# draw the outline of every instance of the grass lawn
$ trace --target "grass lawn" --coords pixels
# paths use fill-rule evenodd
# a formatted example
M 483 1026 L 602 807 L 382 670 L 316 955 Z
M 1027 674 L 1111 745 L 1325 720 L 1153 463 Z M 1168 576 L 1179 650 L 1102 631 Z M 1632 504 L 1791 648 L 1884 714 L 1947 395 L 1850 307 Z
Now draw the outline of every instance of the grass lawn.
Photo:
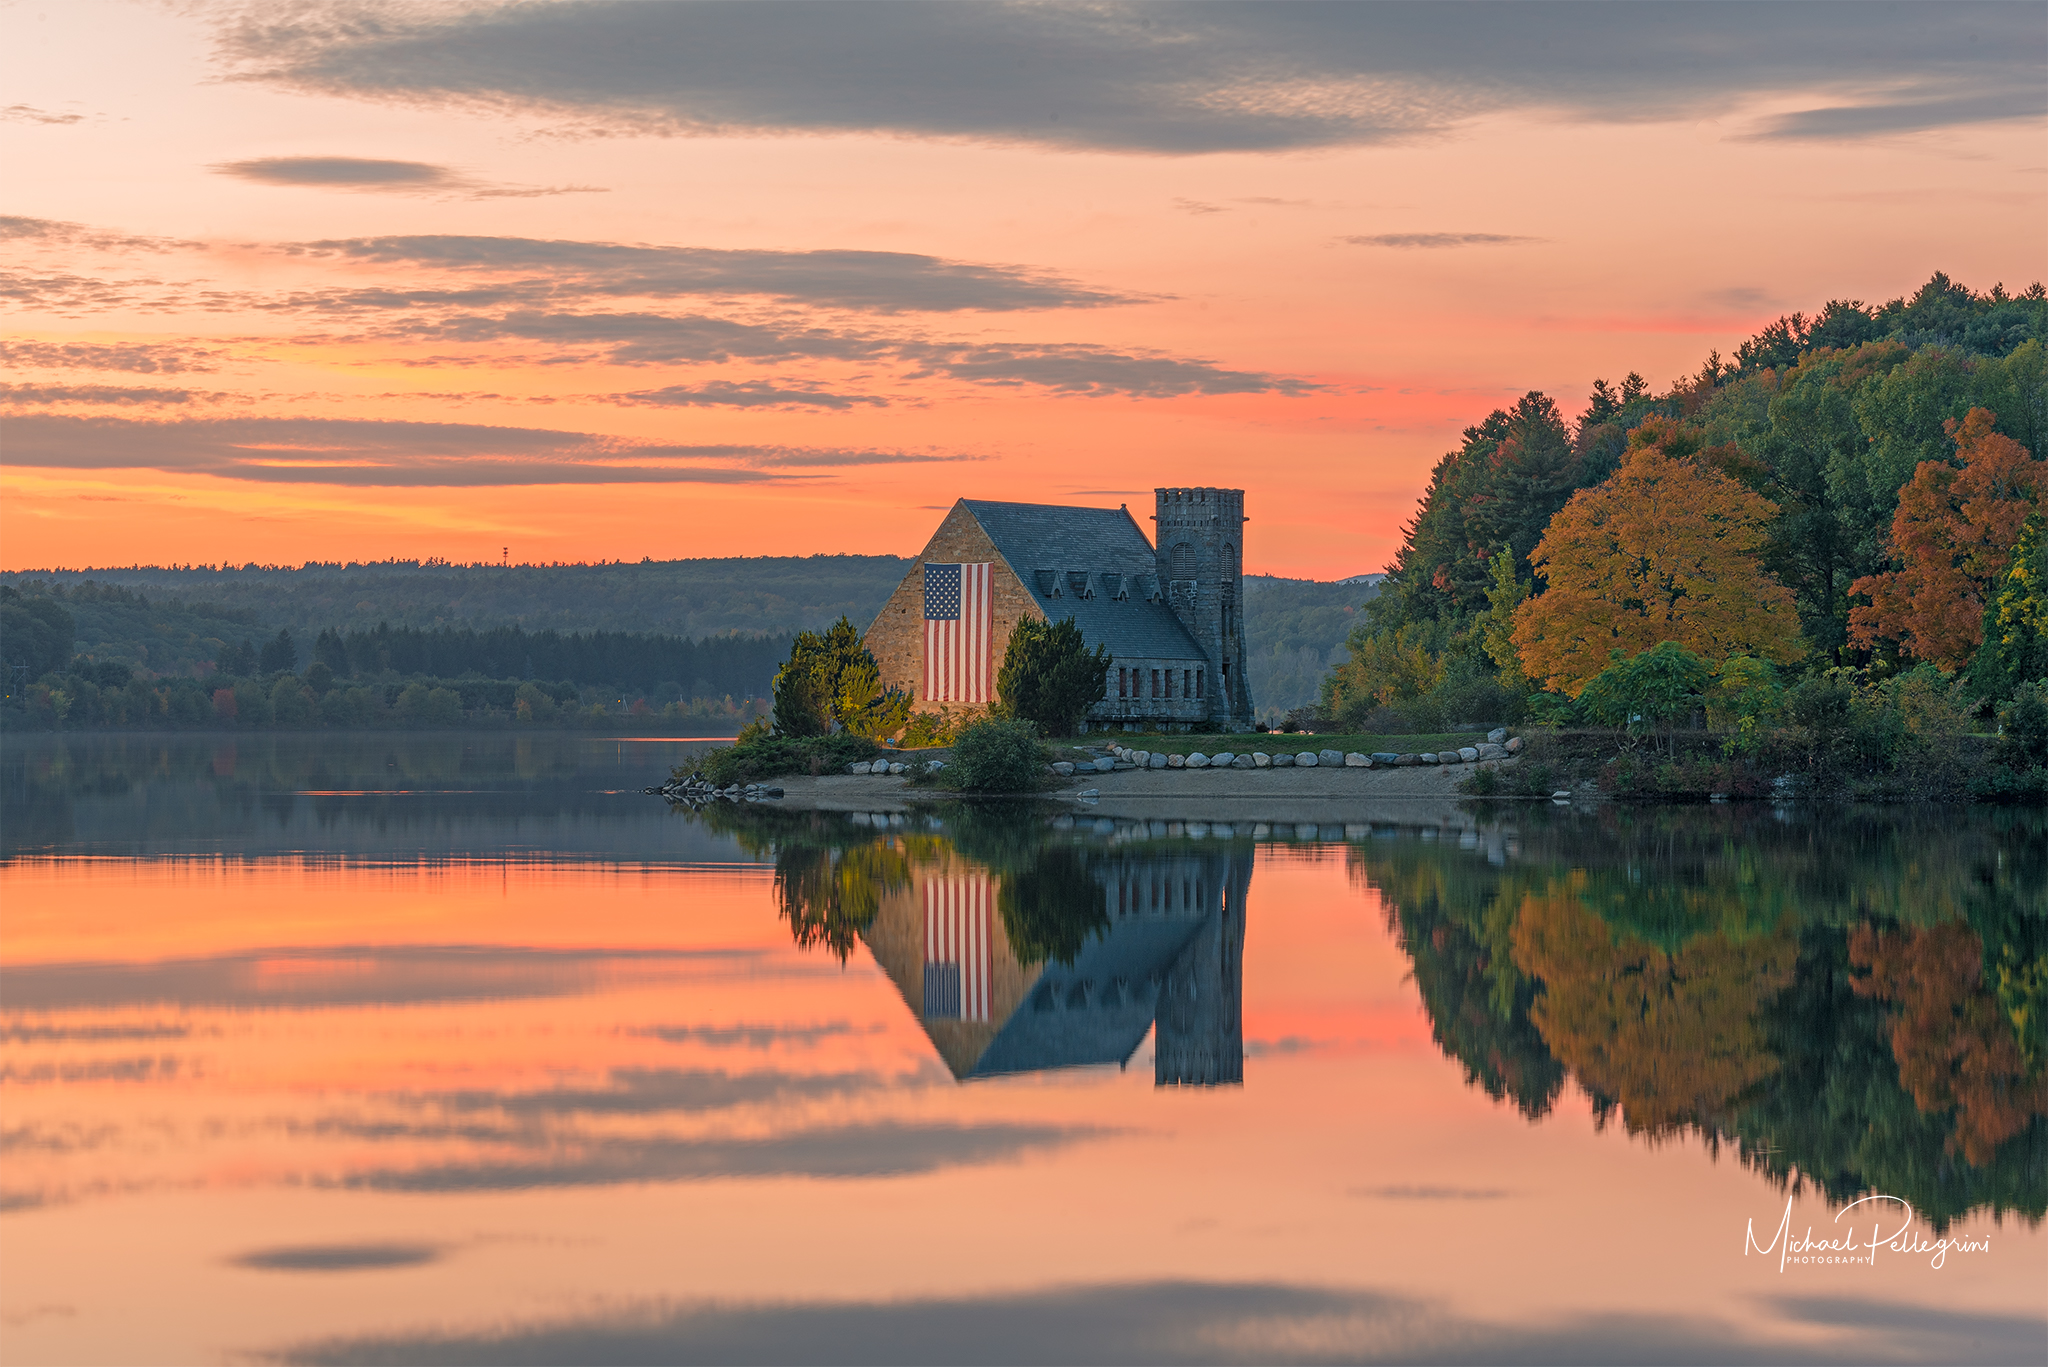
M 1484 740 L 1484 732 L 1435 733 L 1414 735 L 1269 733 L 1218 735 L 1155 735 L 1116 732 L 1092 733 L 1080 741 L 1097 746 L 1113 742 L 1132 748 L 1170 754 L 1233 752 L 1294 753 L 1327 749 L 1363 752 L 1421 753 L 1476 744 Z

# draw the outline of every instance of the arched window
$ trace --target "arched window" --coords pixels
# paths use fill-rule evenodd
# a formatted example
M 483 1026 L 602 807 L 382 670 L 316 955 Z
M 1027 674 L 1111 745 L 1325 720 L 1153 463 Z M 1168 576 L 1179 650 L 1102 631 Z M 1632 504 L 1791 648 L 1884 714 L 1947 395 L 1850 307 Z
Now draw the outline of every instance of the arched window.
M 1196 575 L 1196 550 L 1190 543 L 1182 542 L 1174 545 L 1171 550 L 1171 577 L 1177 580 L 1193 580 Z
M 1240 568 L 1237 549 L 1231 543 L 1225 543 L 1223 547 L 1223 572 L 1226 582 L 1234 582 L 1240 574 Z

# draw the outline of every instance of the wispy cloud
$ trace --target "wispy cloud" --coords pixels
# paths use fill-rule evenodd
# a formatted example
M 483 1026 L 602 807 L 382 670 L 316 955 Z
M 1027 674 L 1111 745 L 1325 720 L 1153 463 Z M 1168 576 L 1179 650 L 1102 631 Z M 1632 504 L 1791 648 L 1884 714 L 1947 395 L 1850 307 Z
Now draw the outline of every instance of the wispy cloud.
M 268 185 L 414 194 L 435 194 L 473 198 L 532 197 L 572 193 L 603 192 L 603 187 L 583 186 L 530 187 L 498 185 L 473 179 L 444 166 L 424 162 L 336 156 L 287 156 L 262 158 L 215 164 L 211 169 L 225 175 Z
M 71 125 L 84 121 L 85 115 L 77 113 L 63 113 L 45 110 L 25 104 L 18 103 L 0 108 L 0 120 L 41 125 Z
M 108 386 L 104 385 L 14 384 L 0 383 L 0 403 L 17 404 L 80 404 L 115 407 L 181 405 L 198 401 L 217 400 L 224 396 L 177 388 Z
M 217 349 L 173 344 L 125 344 L 51 343 L 28 341 L 0 341 L 0 365 L 17 368 L 98 370 L 137 373 L 178 373 L 215 371 L 225 354 Z
M 8 418 L 8 465 L 68 469 L 149 468 L 268 483 L 309 483 L 369 487 L 477 487 L 515 485 L 674 483 L 751 483 L 807 477 L 790 471 L 974 458 L 933 453 L 734 444 L 662 445 L 559 430 L 446 423 L 333 419 L 249 417 L 165 421 L 27 413 Z M 238 990 L 243 965 L 225 962 L 163 969 L 175 981 L 212 985 L 212 991 Z M 514 966 L 524 966 L 547 982 L 578 968 L 576 963 L 520 959 L 498 971 L 499 978 L 515 977 Z M 14 994 L 37 991 L 33 976 L 15 975 Z M 392 968 L 401 984 L 409 978 L 401 962 Z M 365 990 L 372 979 L 361 975 L 351 990 Z
M 834 249 L 804 250 L 732 249 L 484 236 L 425 235 L 329 240 L 297 244 L 287 249 L 301 255 L 509 277 L 524 298 L 543 288 L 550 298 L 759 296 L 797 303 L 883 313 L 1064 309 L 1134 302 L 1133 296 L 1090 288 L 1028 267 L 961 262 L 915 253 Z
M 1439 134 L 1484 113 L 1525 109 L 1582 121 L 1636 122 L 1721 116 L 1760 96 L 1830 91 L 1833 104 L 1775 121 L 1760 136 L 1854 139 L 1892 132 L 2040 116 L 2048 105 L 2039 76 L 2048 40 L 2032 6 L 1787 5 L 1758 8 L 1731 25 L 1722 6 L 1049 4 L 1045 5 L 847 5 L 777 6 L 586 3 L 366 11 L 253 7 L 222 23 L 222 51 L 234 78 L 360 99 L 458 104 L 556 122 L 564 131 L 886 133 L 1170 155 L 1372 144 Z
M 1403 232 L 1346 236 L 1340 240 L 1351 245 L 1405 249 L 1441 249 L 1478 246 L 1532 245 L 1546 240 L 1538 237 L 1472 232 Z
M 695 386 L 675 385 L 653 390 L 634 391 L 605 396 L 608 402 L 624 405 L 763 408 L 788 410 L 809 408 L 841 411 L 863 406 L 885 407 L 890 401 L 882 396 L 840 394 L 814 388 L 782 386 L 770 381 L 714 381 Z

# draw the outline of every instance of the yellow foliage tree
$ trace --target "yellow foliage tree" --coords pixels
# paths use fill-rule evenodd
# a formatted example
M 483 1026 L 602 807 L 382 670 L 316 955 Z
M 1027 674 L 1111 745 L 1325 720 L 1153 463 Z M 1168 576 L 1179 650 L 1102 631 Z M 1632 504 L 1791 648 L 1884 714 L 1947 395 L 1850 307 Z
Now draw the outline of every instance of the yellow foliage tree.
M 1804 654 L 1792 593 L 1763 570 L 1758 559 L 1775 506 L 1726 476 L 1642 443 L 1628 452 L 1621 467 L 1604 484 L 1578 492 L 1552 520 L 1529 559 L 1549 588 L 1516 609 L 1513 642 L 1527 675 L 1574 697 L 1620 653 L 1626 658 L 1670 640 L 1713 663 L 1742 654 L 1786 664 Z

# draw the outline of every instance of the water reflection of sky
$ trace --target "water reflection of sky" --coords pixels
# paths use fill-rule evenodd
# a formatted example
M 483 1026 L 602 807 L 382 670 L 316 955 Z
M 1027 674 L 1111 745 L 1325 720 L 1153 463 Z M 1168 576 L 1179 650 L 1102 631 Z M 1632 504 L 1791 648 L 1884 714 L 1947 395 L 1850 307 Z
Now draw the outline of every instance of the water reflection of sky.
M 650 764 L 574 741 L 529 751 L 410 756 L 451 805 L 394 811 L 379 794 L 314 815 L 305 774 L 359 779 L 393 754 L 242 743 L 230 778 L 206 751 L 6 751 L 8 859 L 0 869 L 0 1191 L 0 1345 L 6 1360 L 862 1361 L 2040 1359 L 2044 1121 L 2026 1115 L 2027 1059 L 1993 1098 L 1967 1084 L 1999 1064 L 2012 1000 L 1951 969 L 1968 947 L 2020 974 L 2040 932 L 2040 825 L 1979 815 L 1810 820 L 1725 811 L 1401 822 L 1053 823 L 1003 816 L 694 818 L 624 793 Z M 1795 1227 L 1832 1230 L 1843 1174 L 1912 1182 L 1991 1251 L 1787 1269 L 1742 1251 L 1746 1224 L 1774 1230 L 1793 1180 Z M 1953 1076 L 1935 1078 L 1907 1023 L 1947 1009 Z M 1889 974 L 1900 1000 L 1853 986 Z

